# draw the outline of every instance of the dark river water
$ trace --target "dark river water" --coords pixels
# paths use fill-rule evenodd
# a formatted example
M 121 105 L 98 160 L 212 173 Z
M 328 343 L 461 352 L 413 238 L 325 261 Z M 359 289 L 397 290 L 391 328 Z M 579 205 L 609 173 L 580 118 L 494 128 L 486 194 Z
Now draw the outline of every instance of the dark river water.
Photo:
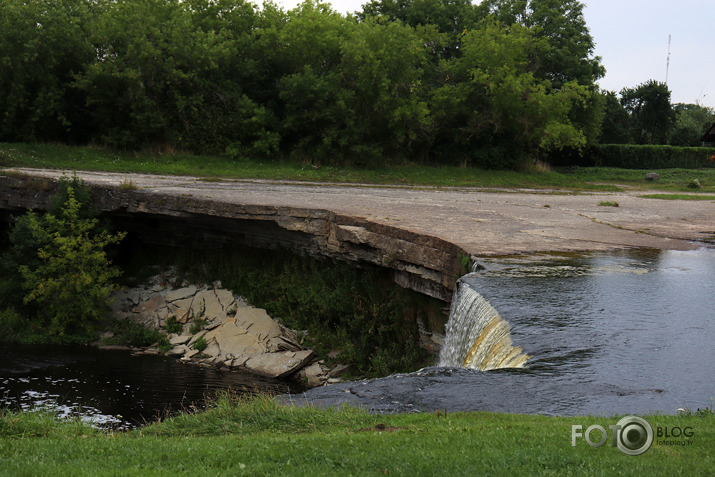
M 223 371 L 182 363 L 176 359 L 158 356 L 132 356 L 128 351 L 104 350 L 88 347 L 9 346 L 0 344 L 0 407 L 29 410 L 43 407 L 53 409 L 61 418 L 78 415 L 101 427 L 121 429 L 133 427 L 177 411 L 204 407 L 206 398 L 214 397 L 217 391 L 229 389 L 240 393 L 258 391 L 280 393 L 300 390 L 299 384 L 268 379 L 244 373 Z
M 511 326 L 513 343 L 532 356 L 524 369 L 506 369 L 483 372 L 468 369 L 430 368 L 414 373 L 308 391 L 305 398 L 317 404 L 352 402 L 380 412 L 445 409 L 572 415 L 590 414 L 661 413 L 674 414 L 679 409 L 713 408 L 715 391 L 715 249 L 687 252 L 636 251 L 579 255 L 546 255 L 526 258 L 496 259 L 482 262 L 484 269 L 463 279 L 488 300 Z
M 280 393 L 297 392 L 285 399 L 322 405 L 349 402 L 380 413 L 443 409 L 574 415 L 646 414 L 656 412 L 674 414 L 679 409 L 713 408 L 715 395 L 715 249 L 688 252 L 636 251 L 571 255 L 549 255 L 482 261 L 485 269 L 464 278 L 511 324 L 513 342 L 531 356 L 525 368 L 488 371 L 436 367 L 375 380 L 344 383 L 314 389 L 302 394 L 282 382 L 184 365 L 173 359 L 151 356 L 132 357 L 125 352 L 77 348 L 0 347 L 0 401 L 6 406 L 28 408 L 39 405 L 53 405 L 60 415 L 81 411 L 101 425 L 125 427 L 143 422 L 163 413 L 188 407 L 219 389 L 257 389 Z

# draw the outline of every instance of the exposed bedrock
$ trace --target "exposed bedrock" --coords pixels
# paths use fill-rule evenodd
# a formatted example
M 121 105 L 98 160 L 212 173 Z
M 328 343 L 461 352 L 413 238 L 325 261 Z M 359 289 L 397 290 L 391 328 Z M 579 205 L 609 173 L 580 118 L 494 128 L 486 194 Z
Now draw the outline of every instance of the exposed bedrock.
M 462 271 L 459 257 L 467 255 L 460 247 L 439 238 L 373 222 L 360 218 L 337 214 L 329 210 L 240 204 L 234 199 L 231 203 L 180 194 L 175 191 L 133 190 L 87 181 L 99 210 L 119 227 L 148 243 L 198 247 L 217 245 L 251 246 L 266 249 L 284 249 L 318 258 L 326 257 L 361 264 L 374 264 L 393 271 L 394 281 L 399 285 L 446 302 L 450 302 L 455 284 Z M 0 177 L 0 210 L 5 218 L 24 209 L 46 209 L 50 197 L 56 189 L 57 180 L 17 175 Z

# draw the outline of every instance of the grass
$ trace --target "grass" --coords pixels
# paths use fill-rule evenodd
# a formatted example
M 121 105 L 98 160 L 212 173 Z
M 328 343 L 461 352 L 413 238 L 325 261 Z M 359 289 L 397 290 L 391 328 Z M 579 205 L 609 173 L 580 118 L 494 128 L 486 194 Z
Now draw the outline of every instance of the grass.
M 210 183 L 222 179 L 257 179 L 366 184 L 387 184 L 415 186 L 468 187 L 508 187 L 549 188 L 572 187 L 576 184 L 580 189 L 603 190 L 614 190 L 609 186 L 587 184 L 555 172 L 528 173 L 509 171 L 486 171 L 472 168 L 424 166 L 411 164 L 370 168 L 323 166 L 317 169 L 310 164 L 291 161 L 239 161 L 217 156 L 198 156 L 187 154 L 125 153 L 98 148 L 14 143 L 0 143 L 0 167 L 24 167 L 115 172 L 197 176 Z
M 423 413 L 388 415 L 374 415 L 349 407 L 320 410 L 309 407 L 282 406 L 267 397 L 238 398 L 224 395 L 205 412 L 184 414 L 131 432 L 111 433 L 92 429 L 78 421 L 56 422 L 41 413 L 14 414 L 6 412 L 0 415 L 0 475 L 276 475 L 559 475 L 709 475 L 715 434 L 715 417 L 710 412 L 691 415 L 646 417 L 654 428 L 693 428 L 692 444 L 685 446 L 664 445 L 658 438 L 644 455 L 628 457 L 609 444 L 595 449 L 581 439 L 571 446 L 571 426 L 599 424 L 605 428 L 617 422 L 620 417 L 553 417 L 476 412 L 470 413 Z
M 693 190 L 688 185 L 697 178 L 701 185 L 700 192 L 715 192 L 715 169 L 711 168 L 705 169 L 665 169 L 643 170 L 597 167 L 588 168 L 576 167 L 563 170 L 575 179 L 589 183 L 604 183 L 642 190 L 683 191 Z M 658 181 L 645 181 L 646 172 L 656 172 L 660 175 Z
M 120 182 L 119 189 L 122 190 L 137 190 L 138 188 L 131 179 L 125 178 Z
M 669 200 L 684 200 L 707 201 L 715 201 L 715 195 L 687 194 L 646 194 L 639 197 L 654 199 Z
M 561 170 L 532 169 L 528 172 L 504 171 L 487 171 L 479 169 L 448 166 L 439 167 L 406 163 L 374 168 L 342 167 L 325 165 L 316 169 L 311 164 L 292 161 L 237 161 L 217 156 L 198 156 L 187 154 L 134 153 L 122 152 L 93 147 L 80 147 L 46 144 L 0 143 L 0 167 L 18 167 L 51 168 L 69 170 L 88 170 L 127 173 L 133 172 L 140 173 L 196 176 L 208 182 L 224 179 L 257 179 L 344 183 L 351 184 L 386 184 L 411 186 L 523 188 L 616 191 L 623 186 L 665 190 L 687 190 L 687 183 L 697 178 L 702 185 L 702 191 L 715 191 L 715 169 L 693 170 L 659 170 L 660 178 L 656 183 L 645 181 L 645 172 L 610 168 L 569 168 Z M 123 187 L 131 188 L 133 184 L 125 179 Z
M 619 207 L 619 203 L 615 201 L 601 201 L 599 204 L 599 206 L 610 207 Z

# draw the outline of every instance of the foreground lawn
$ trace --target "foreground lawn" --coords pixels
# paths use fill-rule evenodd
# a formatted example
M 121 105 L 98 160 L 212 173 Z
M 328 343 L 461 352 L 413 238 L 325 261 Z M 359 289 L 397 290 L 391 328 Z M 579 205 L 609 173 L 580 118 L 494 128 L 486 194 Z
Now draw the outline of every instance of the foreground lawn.
M 124 153 L 98 148 L 52 145 L 0 143 L 0 167 L 25 167 L 104 171 L 199 176 L 207 179 L 218 178 L 285 180 L 451 187 L 540 188 L 580 190 L 618 191 L 624 186 L 662 190 L 689 191 L 687 184 L 697 178 L 702 185 L 700 192 L 715 192 L 715 169 L 691 170 L 668 170 L 658 171 L 661 177 L 658 182 L 645 182 L 645 171 L 638 171 L 608 168 L 572 168 L 555 171 L 487 171 L 475 168 L 441 167 L 405 164 L 374 168 L 319 166 L 292 161 L 237 161 L 222 157 L 151 153 Z
M 600 425 L 607 429 L 618 421 L 619 417 L 551 417 L 484 413 L 430 413 L 394 415 L 372 415 L 352 408 L 320 410 L 279 405 L 267 398 L 247 399 L 223 397 L 206 412 L 182 415 L 128 433 L 112 433 L 96 430 L 76 421 L 59 423 L 46 413 L 4 414 L 0 416 L 0 475 L 377 475 L 638 475 L 710 475 L 715 435 L 715 417 L 709 412 L 686 416 L 647 416 L 653 428 L 692 429 L 687 445 L 666 445 L 657 438 L 645 454 L 633 457 L 625 455 L 609 443 L 596 449 L 582 439 L 571 447 L 571 424 Z M 600 434 L 596 431 L 591 440 L 599 440 Z

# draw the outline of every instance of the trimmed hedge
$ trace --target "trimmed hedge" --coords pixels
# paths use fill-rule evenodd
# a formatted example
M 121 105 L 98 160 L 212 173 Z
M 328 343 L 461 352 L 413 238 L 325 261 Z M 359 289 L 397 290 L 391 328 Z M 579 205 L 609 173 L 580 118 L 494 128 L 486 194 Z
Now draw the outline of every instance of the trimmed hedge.
M 695 147 L 680 147 L 664 145 L 627 145 L 615 144 L 613 145 L 594 145 L 585 153 L 580 162 L 585 162 L 577 165 L 591 166 L 615 167 L 629 169 L 652 169 L 675 168 L 686 168 L 690 169 L 715 167 L 715 148 Z
M 607 167 L 630 169 L 652 169 L 675 168 L 695 169 L 700 168 L 715 168 L 715 147 L 681 147 L 665 145 L 598 144 L 589 146 L 584 152 L 568 149 L 552 153 L 548 158 L 551 165 L 560 166 Z

